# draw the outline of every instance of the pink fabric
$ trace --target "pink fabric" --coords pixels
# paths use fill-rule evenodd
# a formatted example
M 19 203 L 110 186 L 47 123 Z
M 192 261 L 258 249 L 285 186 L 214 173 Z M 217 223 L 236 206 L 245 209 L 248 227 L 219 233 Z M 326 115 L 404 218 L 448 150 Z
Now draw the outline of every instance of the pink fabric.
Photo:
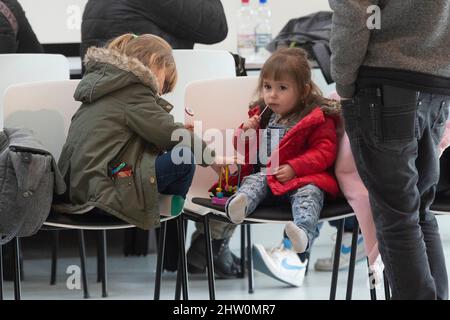
M 364 241 L 365 250 L 369 260 L 370 265 L 374 264 L 379 255 L 378 244 L 376 236 L 376 231 L 370 206 L 368 192 L 361 179 L 358 173 L 352 152 L 351 151 L 349 139 L 345 131 L 340 139 L 335 168 L 335 173 L 341 190 L 355 213 L 360 226 Z M 442 139 L 439 145 L 440 156 L 446 148 L 450 145 L 450 121 L 446 121 L 446 128 Z M 336 93 L 332 93 L 329 97 L 339 101 L 340 99 Z
M 450 146 L 450 120 L 447 120 L 445 129 L 444 134 L 441 141 L 439 145 L 439 152 L 440 152 L 439 156 L 441 156 L 443 152 L 446 148 Z
M 341 190 L 355 213 L 363 235 L 366 254 L 369 259 L 369 264 L 373 264 L 379 255 L 378 246 L 375 227 L 370 206 L 368 192 L 363 183 L 357 171 L 355 162 L 350 147 L 350 143 L 347 135 L 345 132 L 340 140 L 335 169 L 335 173 Z

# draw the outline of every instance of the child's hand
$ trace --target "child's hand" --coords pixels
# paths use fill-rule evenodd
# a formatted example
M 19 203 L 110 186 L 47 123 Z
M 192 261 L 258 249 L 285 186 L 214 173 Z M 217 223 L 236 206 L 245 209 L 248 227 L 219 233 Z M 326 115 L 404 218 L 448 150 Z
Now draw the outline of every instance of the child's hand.
M 184 128 L 192 132 L 194 131 L 194 125 L 189 123 L 190 124 L 186 124 L 185 123 Z
M 223 170 L 224 165 L 219 164 L 215 163 L 214 163 L 210 165 L 212 166 L 211 167 L 217 174 L 219 177 L 221 174 L 221 173 Z
M 296 175 L 293 169 L 289 164 L 284 164 L 286 165 L 281 165 L 274 173 L 274 174 L 276 178 L 279 182 L 284 183 L 290 180 L 296 176 Z
M 254 116 L 246 120 L 243 124 L 242 129 L 245 131 L 249 130 L 247 129 L 252 129 L 256 130 L 259 126 L 260 117 L 258 115 L 254 115 Z

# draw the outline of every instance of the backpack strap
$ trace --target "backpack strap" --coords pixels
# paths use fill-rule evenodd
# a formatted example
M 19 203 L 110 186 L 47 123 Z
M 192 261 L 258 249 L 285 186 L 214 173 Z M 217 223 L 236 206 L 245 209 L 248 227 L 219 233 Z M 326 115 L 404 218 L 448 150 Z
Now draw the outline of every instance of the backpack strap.
M 3 2 L 0 0 L 0 13 L 3 14 L 8 21 L 11 26 L 13 30 L 15 35 L 17 36 L 18 32 L 18 24 L 17 20 L 15 16 L 8 6 Z

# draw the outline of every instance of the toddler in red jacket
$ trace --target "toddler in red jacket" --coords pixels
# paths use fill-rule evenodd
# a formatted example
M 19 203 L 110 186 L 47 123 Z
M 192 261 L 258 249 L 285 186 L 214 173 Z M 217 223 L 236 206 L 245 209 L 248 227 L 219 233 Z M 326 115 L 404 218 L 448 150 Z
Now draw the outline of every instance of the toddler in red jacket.
M 309 251 L 313 241 L 318 234 L 317 225 L 325 195 L 334 197 L 340 192 L 332 170 L 337 151 L 337 142 L 336 125 L 339 118 L 339 104 L 322 96 L 320 91 L 311 79 L 311 71 L 305 50 L 294 48 L 285 48 L 277 51 L 268 59 L 261 70 L 257 92 L 262 99 L 250 108 L 249 117 L 236 132 L 236 143 L 240 153 L 239 142 L 246 141 L 244 150 L 246 163 L 242 168 L 243 175 L 248 174 L 243 180 L 239 190 L 226 203 L 226 214 L 233 223 L 240 223 L 261 204 L 276 205 L 291 204 L 293 221 L 286 224 L 285 231 L 292 242 L 294 250 L 299 253 Z

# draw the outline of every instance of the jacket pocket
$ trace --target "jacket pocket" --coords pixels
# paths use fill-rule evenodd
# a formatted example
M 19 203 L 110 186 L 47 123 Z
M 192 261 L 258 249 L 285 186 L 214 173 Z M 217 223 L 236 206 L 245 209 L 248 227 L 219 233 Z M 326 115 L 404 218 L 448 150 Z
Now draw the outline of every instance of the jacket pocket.
M 378 100 L 379 104 L 379 117 L 380 123 L 376 125 L 379 131 L 378 135 L 381 143 L 397 142 L 404 143 L 411 142 L 416 136 L 416 118 L 418 106 L 418 95 L 417 91 L 385 85 L 382 88 L 382 100 Z
M 431 133 L 435 144 L 439 144 L 444 132 L 445 128 L 445 124 L 448 118 L 449 112 L 449 102 L 447 101 L 442 101 L 440 105 L 438 113 L 436 117 L 433 122 L 431 129 Z
M 138 201 L 136 191 L 134 176 L 125 177 L 115 178 L 114 182 L 117 193 L 119 197 L 119 205 L 122 209 L 127 208 L 126 212 L 127 211 L 132 211 L 132 208 L 136 208 L 138 205 Z

